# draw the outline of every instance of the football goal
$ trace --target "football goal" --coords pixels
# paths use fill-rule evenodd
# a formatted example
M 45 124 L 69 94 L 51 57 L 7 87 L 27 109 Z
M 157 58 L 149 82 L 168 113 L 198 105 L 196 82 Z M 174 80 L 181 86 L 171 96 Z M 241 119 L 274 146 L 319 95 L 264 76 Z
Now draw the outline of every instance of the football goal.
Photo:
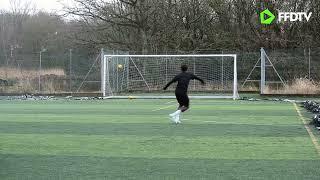
M 237 83 L 237 54 L 193 54 L 191 55 L 103 55 L 101 65 L 101 89 L 102 93 L 105 98 L 175 98 L 173 92 L 175 87 L 175 83 L 165 93 L 162 89 L 174 76 L 181 72 L 180 67 L 184 64 L 189 67 L 188 71 L 203 79 L 207 83 L 203 86 L 198 81 L 191 81 L 189 87 L 189 96 L 192 98 L 238 98 Z

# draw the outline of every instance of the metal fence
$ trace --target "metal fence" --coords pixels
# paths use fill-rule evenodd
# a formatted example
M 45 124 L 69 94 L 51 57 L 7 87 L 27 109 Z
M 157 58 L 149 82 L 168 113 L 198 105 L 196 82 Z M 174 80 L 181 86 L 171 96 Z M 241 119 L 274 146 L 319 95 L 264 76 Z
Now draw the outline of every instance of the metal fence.
M 265 71 L 265 77 L 267 88 L 272 94 L 294 94 L 295 91 L 288 91 L 289 89 L 294 90 L 296 87 L 296 94 L 308 94 L 310 93 L 315 94 L 320 93 L 318 89 L 320 80 L 320 60 L 319 58 L 320 48 L 297 48 L 295 49 L 283 49 L 271 50 L 265 49 L 267 56 Z M 249 55 L 249 57 L 247 53 L 240 53 L 239 68 L 239 78 L 243 83 L 243 75 L 247 74 L 250 67 L 252 73 L 250 77 L 249 76 L 244 80 L 250 80 L 246 84 L 242 84 L 242 89 L 245 90 L 251 89 L 255 89 L 259 87 L 260 79 L 260 54 L 256 53 Z M 312 92 L 305 92 L 305 90 L 310 90 L 311 86 L 313 88 Z M 252 57 L 256 57 L 255 61 L 254 63 Z M 251 63 L 251 67 L 247 66 Z M 271 63 L 267 61 L 270 59 Z
M 74 49 L 72 50 L 68 49 L 60 53 L 55 53 L 48 50 L 44 50 L 37 52 L 29 53 L 21 51 L 13 53 L 11 52 L 0 54 L 0 93 L 7 93 L 26 94 L 24 93 L 37 94 L 82 93 L 99 93 L 101 84 L 100 49 L 93 53 L 87 53 Z M 269 50 L 265 49 L 270 59 L 284 81 L 289 84 L 298 78 L 304 78 L 312 80 L 316 85 L 320 80 L 320 48 L 298 48 L 294 49 Z M 193 52 L 171 52 L 157 53 L 160 54 L 220 54 L 233 53 L 238 54 L 238 82 L 240 87 L 253 69 L 260 57 L 260 50 L 252 52 L 234 51 L 217 51 L 209 50 Z M 260 69 L 255 68 L 250 78 L 253 82 L 247 84 L 238 90 L 242 91 L 259 91 Z M 270 82 L 275 82 L 278 80 L 271 68 L 266 74 L 266 80 Z M 109 53 L 116 54 L 120 52 L 116 51 L 105 51 L 105 53 Z M 130 54 L 140 54 L 136 52 L 130 52 Z M 281 88 L 277 86 L 274 88 Z
M 100 54 L 98 52 L 90 54 L 85 53 L 74 50 L 67 50 L 59 54 L 50 52 L 49 50 L 44 50 L 34 53 L 19 53 L 0 56 L 0 78 L 2 83 L 0 83 L 0 93 L 18 93 L 25 94 L 23 93 L 38 94 L 52 94 L 78 92 L 99 92 L 100 86 L 100 60 L 92 67 L 94 59 Z M 86 82 L 84 82 L 86 74 L 91 67 L 92 72 L 86 78 Z M 79 88 L 81 84 L 81 88 Z

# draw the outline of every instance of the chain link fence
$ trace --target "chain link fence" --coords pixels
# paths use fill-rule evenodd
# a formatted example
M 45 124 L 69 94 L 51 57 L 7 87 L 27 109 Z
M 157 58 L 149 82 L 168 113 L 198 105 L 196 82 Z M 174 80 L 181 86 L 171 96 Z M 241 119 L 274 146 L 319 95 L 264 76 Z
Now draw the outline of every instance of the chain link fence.
M 283 49 L 271 50 L 265 49 L 267 55 L 266 64 L 266 94 L 319 94 L 320 70 L 319 72 L 320 64 L 319 56 L 320 52 L 320 48 L 296 48 L 294 49 Z M 255 53 L 239 53 L 239 79 L 242 84 L 240 89 L 244 91 L 253 90 L 259 90 L 260 76 L 261 78 L 260 69 L 260 52 Z M 249 77 L 248 72 L 252 73 Z M 244 77 L 244 75 L 248 76 Z
M 30 53 L 21 51 L 17 52 L 8 52 L 0 54 L 0 93 L 29 94 L 52 94 L 75 93 L 100 93 L 101 79 L 100 50 L 93 53 L 88 53 L 75 49 L 72 50 L 68 49 L 60 53 L 53 52 L 46 50 Z M 265 49 L 269 58 L 272 62 L 275 68 L 287 84 L 292 84 L 297 79 L 309 79 L 317 88 L 320 81 L 320 48 L 297 48 L 293 49 L 270 50 Z M 238 79 L 240 91 L 259 91 L 259 86 L 260 72 L 259 65 L 260 51 L 251 52 L 202 50 L 203 51 L 183 52 L 165 52 L 161 54 L 224 54 L 233 53 L 238 54 Z M 272 68 L 267 67 L 266 74 L 266 80 L 270 89 L 278 90 L 282 88 L 277 75 Z M 105 51 L 106 54 L 117 54 L 119 51 Z M 242 86 L 247 78 L 251 81 Z M 140 54 L 136 52 L 128 52 L 131 54 Z M 247 76 L 252 71 L 251 77 Z
M 7 55 L 2 54 L 0 57 L 0 93 L 27 94 L 49 94 L 72 93 L 80 92 L 97 93 L 100 91 L 100 60 L 92 67 L 94 61 L 100 52 L 89 54 L 70 49 L 58 54 L 45 50 L 33 53 L 14 53 Z M 85 76 L 91 67 L 91 72 L 87 77 Z M 86 77 L 86 82 L 84 82 L 85 78 Z

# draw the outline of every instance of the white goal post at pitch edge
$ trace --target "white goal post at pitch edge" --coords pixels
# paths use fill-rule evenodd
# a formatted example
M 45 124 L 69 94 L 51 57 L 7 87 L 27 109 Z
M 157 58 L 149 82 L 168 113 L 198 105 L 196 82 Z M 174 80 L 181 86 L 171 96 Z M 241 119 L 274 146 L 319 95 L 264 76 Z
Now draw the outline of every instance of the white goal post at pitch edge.
M 194 74 L 204 80 L 206 84 L 202 87 L 201 83 L 195 80 L 190 82 L 189 87 L 189 94 L 190 98 L 227 98 L 238 99 L 237 64 L 237 54 L 201 54 L 179 55 L 110 55 L 102 54 L 101 59 L 101 90 L 104 98 L 160 98 L 175 98 L 173 90 L 174 91 L 176 84 L 172 84 L 167 92 L 161 89 L 176 75 L 181 72 L 180 67 L 184 64 L 189 66 L 188 71 Z

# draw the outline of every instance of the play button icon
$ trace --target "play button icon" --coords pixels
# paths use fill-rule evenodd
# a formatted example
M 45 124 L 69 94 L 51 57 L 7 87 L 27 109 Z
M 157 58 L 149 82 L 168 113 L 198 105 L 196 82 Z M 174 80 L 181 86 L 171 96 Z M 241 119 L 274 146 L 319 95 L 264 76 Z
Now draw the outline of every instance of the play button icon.
M 275 15 L 272 14 L 274 13 L 271 13 L 269 9 L 268 9 L 264 10 L 264 11 L 260 13 L 260 18 L 261 24 L 265 24 L 267 25 L 271 24 L 274 20 L 275 19 Z

